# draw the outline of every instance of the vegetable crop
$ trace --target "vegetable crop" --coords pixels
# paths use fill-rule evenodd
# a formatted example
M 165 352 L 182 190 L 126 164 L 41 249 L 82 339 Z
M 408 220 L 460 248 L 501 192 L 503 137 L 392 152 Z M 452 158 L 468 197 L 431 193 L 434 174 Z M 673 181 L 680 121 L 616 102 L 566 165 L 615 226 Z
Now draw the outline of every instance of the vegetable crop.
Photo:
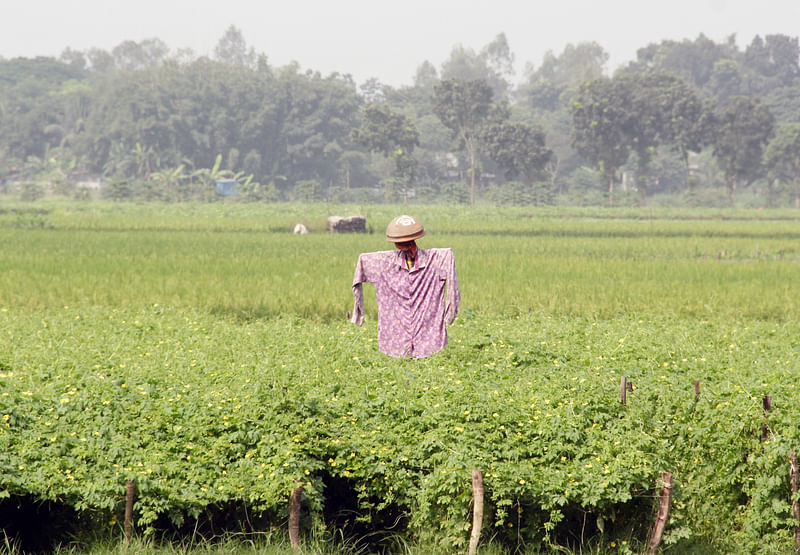
M 487 496 L 484 534 L 506 545 L 579 544 L 592 538 L 619 548 L 637 538 L 643 545 L 654 518 L 659 475 L 670 470 L 676 479 L 666 543 L 686 547 L 699 540 L 727 552 L 766 545 L 787 551 L 794 537 L 787 461 L 798 448 L 800 393 L 796 307 L 769 297 L 790 294 L 798 281 L 793 222 L 761 220 L 740 222 L 740 229 L 694 222 L 656 221 L 651 230 L 598 219 L 521 223 L 529 236 L 506 233 L 503 217 L 492 220 L 502 233 L 458 233 L 458 219 L 431 218 L 429 228 L 442 227 L 439 245 L 452 240 L 466 297 L 445 350 L 425 360 L 392 359 L 377 352 L 374 310 L 363 329 L 346 322 L 354 252 L 385 247 L 372 235 L 299 238 L 280 231 L 183 229 L 137 231 L 137 220 L 121 211 L 121 230 L 93 229 L 90 217 L 52 213 L 53 227 L 23 229 L 11 223 L 0 230 L 6 248 L 0 258 L 0 497 L 47 499 L 93 515 L 96 526 L 113 528 L 121 521 L 126 481 L 136 482 L 136 528 L 147 533 L 192 523 L 226 507 L 247 512 L 250 529 L 284 523 L 291 489 L 302 485 L 307 533 L 333 526 L 390 529 L 447 551 L 463 550 L 470 533 L 470 470 L 482 470 Z M 58 267 L 53 283 L 34 288 L 38 273 Z M 332 273 L 297 263 L 299 259 L 331 262 Z M 622 375 L 634 385 L 623 406 L 618 390 Z M 738 291 L 723 302 L 712 293 Z

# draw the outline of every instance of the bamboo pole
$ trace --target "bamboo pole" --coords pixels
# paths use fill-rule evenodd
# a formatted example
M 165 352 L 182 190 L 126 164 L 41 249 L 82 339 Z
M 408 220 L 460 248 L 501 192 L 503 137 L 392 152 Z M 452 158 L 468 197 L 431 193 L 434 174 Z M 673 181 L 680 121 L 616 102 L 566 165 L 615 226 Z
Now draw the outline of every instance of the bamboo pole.
M 628 390 L 627 384 L 627 380 L 625 376 L 622 376 L 620 380 L 620 400 L 623 405 L 626 405 L 627 390 Z
M 673 475 L 669 472 L 662 473 L 662 487 L 657 516 L 650 538 L 649 545 L 648 554 L 653 555 L 657 552 L 668 520 L 673 486 Z
M 301 498 L 303 490 L 302 486 L 298 486 L 293 489 L 290 496 L 289 519 L 289 523 L 288 524 L 291 547 L 295 549 L 299 549 L 299 529 L 301 502 Z
M 471 535 L 469 545 L 468 555 L 476 555 L 482 527 L 484 507 L 484 489 L 482 476 L 482 472 L 477 469 L 472 469 L 472 476 L 473 502 L 473 519 Z
M 135 484 L 133 480 L 128 480 L 126 486 L 126 496 L 124 522 L 124 532 L 126 544 L 130 541 L 132 532 L 133 506 L 135 493 Z

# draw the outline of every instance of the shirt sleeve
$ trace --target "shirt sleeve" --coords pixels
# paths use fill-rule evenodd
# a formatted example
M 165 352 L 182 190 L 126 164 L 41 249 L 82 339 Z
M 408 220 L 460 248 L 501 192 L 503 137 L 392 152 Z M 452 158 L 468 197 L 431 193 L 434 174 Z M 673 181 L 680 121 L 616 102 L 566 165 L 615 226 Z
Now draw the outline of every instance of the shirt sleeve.
M 354 298 L 354 304 L 352 313 L 351 322 L 359 326 L 363 325 L 364 315 L 364 311 L 363 307 L 364 301 L 364 296 L 362 287 L 362 283 L 366 280 L 364 266 L 363 254 L 359 255 L 352 284 L 352 290 Z
M 445 267 L 447 279 L 446 290 L 445 319 L 446 324 L 452 324 L 458 312 L 460 301 L 460 293 L 457 273 L 453 253 L 450 249 L 446 262 Z
M 364 253 L 360 254 L 357 262 L 352 285 L 352 289 L 354 298 L 354 303 L 351 322 L 359 326 L 363 325 L 364 315 L 364 296 L 362 286 L 362 282 L 374 282 L 377 264 L 379 266 L 380 255 L 384 253 L 377 252 L 373 253 Z

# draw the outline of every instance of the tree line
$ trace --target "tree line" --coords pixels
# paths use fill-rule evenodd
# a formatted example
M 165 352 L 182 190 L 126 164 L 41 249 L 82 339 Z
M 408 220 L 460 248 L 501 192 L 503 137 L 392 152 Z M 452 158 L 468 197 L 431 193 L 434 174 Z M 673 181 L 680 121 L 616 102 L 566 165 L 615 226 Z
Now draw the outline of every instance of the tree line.
M 77 185 L 91 178 L 102 179 L 104 197 L 171 201 L 220 199 L 216 182 L 235 179 L 241 201 L 314 200 L 376 202 L 416 199 L 466 203 L 481 200 L 513 204 L 646 204 L 654 199 L 675 204 L 733 204 L 742 190 L 764 205 L 800 205 L 800 48 L 797 37 L 778 35 L 757 36 L 742 51 L 732 37 L 719 44 L 702 35 L 693 40 L 655 42 L 638 50 L 636 59 L 609 75 L 607 53 L 595 42 L 568 45 L 561 53 L 548 52 L 537 66 L 528 62 L 522 81 L 514 82 L 514 57 L 503 33 L 478 52 L 458 45 L 439 69 L 426 61 L 420 64 L 410 86 L 391 87 L 373 79 L 357 85 L 348 74 L 304 71 L 295 63 L 277 68 L 249 45 L 233 25 L 219 40 L 212 56 L 197 56 L 186 50 L 171 51 L 161 40 L 125 41 L 111 51 L 65 49 L 60 57 L 0 59 L 0 191 L 35 198 L 48 192 L 75 197 L 88 197 L 89 189 Z

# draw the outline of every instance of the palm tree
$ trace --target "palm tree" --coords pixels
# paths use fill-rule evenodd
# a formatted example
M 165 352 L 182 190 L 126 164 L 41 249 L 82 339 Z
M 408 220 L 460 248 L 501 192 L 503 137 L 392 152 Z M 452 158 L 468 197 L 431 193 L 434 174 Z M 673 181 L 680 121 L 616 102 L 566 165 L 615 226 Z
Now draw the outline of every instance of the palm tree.
M 165 199 L 169 200 L 173 193 L 175 192 L 170 189 L 178 190 L 182 183 L 188 176 L 185 172 L 185 168 L 184 163 L 174 168 L 161 170 L 151 174 L 151 179 L 163 188 Z
M 220 169 L 222 159 L 222 155 L 218 154 L 212 168 L 201 168 L 194 171 L 191 175 L 192 178 L 198 178 L 200 185 L 200 191 L 201 195 L 213 191 L 218 181 L 228 179 L 235 179 L 235 174 L 230 170 L 226 170 Z

